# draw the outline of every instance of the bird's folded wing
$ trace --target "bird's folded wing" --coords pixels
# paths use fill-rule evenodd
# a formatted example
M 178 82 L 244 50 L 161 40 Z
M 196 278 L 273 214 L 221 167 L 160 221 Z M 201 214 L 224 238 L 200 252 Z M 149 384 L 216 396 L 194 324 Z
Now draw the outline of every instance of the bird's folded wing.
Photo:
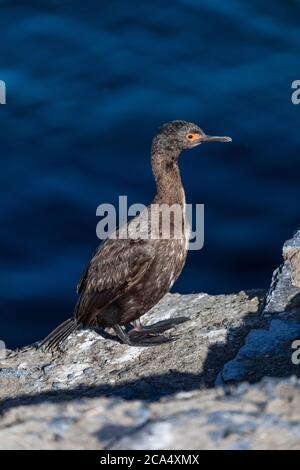
M 139 281 L 149 268 L 154 258 L 154 249 L 152 244 L 143 240 L 114 240 L 108 239 L 97 250 L 78 284 L 77 291 L 80 296 L 77 305 L 75 315 L 78 322 L 91 323 L 99 311 L 114 301 L 118 298 Z

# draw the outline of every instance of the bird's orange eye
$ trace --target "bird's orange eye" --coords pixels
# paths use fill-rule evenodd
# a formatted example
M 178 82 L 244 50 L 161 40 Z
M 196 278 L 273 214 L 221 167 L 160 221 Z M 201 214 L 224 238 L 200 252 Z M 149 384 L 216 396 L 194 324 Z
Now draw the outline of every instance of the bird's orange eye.
M 190 141 L 192 142 L 193 141 L 199 140 L 201 136 L 201 134 L 199 133 L 191 133 L 187 134 L 186 138 Z

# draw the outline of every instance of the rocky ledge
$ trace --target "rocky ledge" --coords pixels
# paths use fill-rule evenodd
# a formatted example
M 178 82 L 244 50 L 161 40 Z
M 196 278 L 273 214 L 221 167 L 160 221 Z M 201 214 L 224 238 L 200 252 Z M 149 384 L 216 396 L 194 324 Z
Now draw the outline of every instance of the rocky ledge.
M 34 345 L 18 351 L 6 351 L 6 357 L 0 358 L 0 445 L 2 449 L 40 448 L 57 449 L 212 449 L 258 449 L 287 448 L 300 449 L 299 401 L 300 397 L 300 355 L 297 351 L 300 334 L 300 231 L 284 245 L 284 263 L 274 274 L 270 292 L 258 291 L 241 292 L 237 294 L 212 296 L 207 294 L 181 295 L 168 295 L 142 320 L 148 324 L 170 317 L 187 316 L 189 320 L 172 331 L 174 342 L 148 347 L 130 347 L 101 332 L 82 330 L 72 335 L 65 343 L 62 351 L 54 354 L 40 351 Z

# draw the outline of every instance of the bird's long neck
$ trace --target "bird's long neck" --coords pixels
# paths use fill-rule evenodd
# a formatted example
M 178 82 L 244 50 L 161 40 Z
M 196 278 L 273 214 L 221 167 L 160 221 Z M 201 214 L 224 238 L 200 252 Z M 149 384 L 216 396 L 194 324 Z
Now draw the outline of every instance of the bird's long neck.
M 177 204 L 185 204 L 185 194 L 181 179 L 178 163 L 179 151 L 177 150 L 166 150 L 156 149 L 154 144 L 152 151 L 152 168 L 156 183 L 156 194 L 155 201 L 156 203 Z

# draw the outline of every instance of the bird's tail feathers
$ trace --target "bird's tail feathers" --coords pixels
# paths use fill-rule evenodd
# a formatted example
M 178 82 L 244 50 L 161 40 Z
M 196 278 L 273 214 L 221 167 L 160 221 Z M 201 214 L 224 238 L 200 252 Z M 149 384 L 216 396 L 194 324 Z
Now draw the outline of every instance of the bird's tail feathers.
M 78 325 L 74 318 L 70 318 L 61 324 L 54 330 L 43 340 L 41 342 L 38 347 L 43 348 L 46 352 L 57 348 L 62 343 L 66 340 L 69 335 L 77 329 Z

